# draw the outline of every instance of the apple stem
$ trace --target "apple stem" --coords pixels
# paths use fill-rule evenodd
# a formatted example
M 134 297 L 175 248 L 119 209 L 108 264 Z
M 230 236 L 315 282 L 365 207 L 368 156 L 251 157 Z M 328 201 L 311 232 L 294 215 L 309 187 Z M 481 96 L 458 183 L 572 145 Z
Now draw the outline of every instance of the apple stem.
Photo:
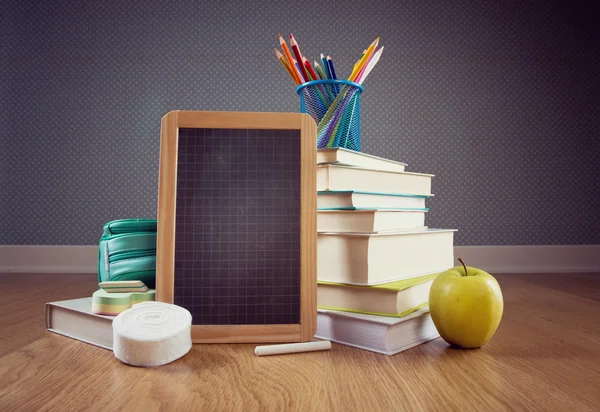
M 467 269 L 466 265 L 465 264 L 461 258 L 458 258 L 458 261 L 463 265 L 465 272 L 465 276 L 468 276 Z

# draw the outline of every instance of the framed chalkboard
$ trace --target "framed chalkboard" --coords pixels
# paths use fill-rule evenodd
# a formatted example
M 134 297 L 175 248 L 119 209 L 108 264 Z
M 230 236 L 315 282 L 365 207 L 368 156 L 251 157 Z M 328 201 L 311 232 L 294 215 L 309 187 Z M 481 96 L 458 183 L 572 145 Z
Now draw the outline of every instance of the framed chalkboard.
M 162 119 L 160 151 L 157 254 L 157 300 L 185 307 L 192 313 L 192 338 L 194 342 L 289 342 L 310 340 L 316 331 L 316 127 L 309 115 L 290 113 L 268 113 L 172 111 Z

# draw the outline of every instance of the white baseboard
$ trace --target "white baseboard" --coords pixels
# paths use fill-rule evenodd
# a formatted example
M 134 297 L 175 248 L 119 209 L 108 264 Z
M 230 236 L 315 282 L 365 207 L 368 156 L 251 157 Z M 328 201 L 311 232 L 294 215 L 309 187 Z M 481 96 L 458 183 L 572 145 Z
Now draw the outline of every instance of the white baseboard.
M 520 245 L 518 246 L 456 246 L 454 252 L 455 260 L 460 256 L 468 266 L 480 268 L 490 273 L 579 273 L 600 272 L 600 245 Z
M 0 245 L 0 273 L 97 273 L 98 255 L 98 245 L 89 246 L 61 245 Z
M 520 246 L 456 246 L 454 252 L 455 258 L 461 257 L 468 266 L 480 268 L 490 273 L 545 273 L 600 272 L 600 245 L 522 245 Z M 0 245 L 0 273 L 97 273 L 97 245 L 83 246 L 23 245 Z

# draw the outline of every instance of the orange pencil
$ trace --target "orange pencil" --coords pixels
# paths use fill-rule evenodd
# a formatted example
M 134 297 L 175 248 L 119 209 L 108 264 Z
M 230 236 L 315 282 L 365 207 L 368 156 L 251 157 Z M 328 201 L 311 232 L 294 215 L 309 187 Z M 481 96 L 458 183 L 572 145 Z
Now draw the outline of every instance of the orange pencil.
M 296 78 L 285 60 L 284 56 L 276 49 L 275 48 L 276 55 L 278 59 L 296 85 L 300 85 L 299 84 Z
M 308 78 L 307 72 L 304 66 L 303 61 L 302 55 L 300 52 L 298 44 L 292 34 L 290 34 L 290 43 L 295 56 L 297 61 L 299 62 L 300 71 L 305 81 L 309 81 Z
M 302 84 L 303 82 L 295 67 L 292 56 L 286 43 L 282 36 L 279 33 L 279 41 L 285 56 L 287 60 L 292 73 L 297 84 Z

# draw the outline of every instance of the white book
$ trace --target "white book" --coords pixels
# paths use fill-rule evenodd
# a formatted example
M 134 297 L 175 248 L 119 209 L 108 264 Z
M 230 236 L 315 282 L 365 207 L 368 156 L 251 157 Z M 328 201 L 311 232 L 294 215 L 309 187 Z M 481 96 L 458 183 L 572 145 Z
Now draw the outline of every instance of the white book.
M 394 355 L 440 336 L 430 316 L 428 308 L 416 312 L 404 318 L 399 318 L 353 313 L 319 309 L 317 315 L 317 330 L 315 337 L 387 355 Z
M 424 229 L 425 211 L 401 210 L 319 210 L 317 213 L 317 230 L 320 232 L 363 232 L 374 233 L 388 231 L 411 229 Z
M 334 190 L 340 191 L 351 190 L 377 192 L 383 192 L 401 194 L 409 194 L 427 196 L 431 196 L 431 186 L 432 174 L 401 172 L 391 172 L 355 167 L 330 164 L 325 164 L 321 165 L 317 165 L 317 191 Z
M 401 172 L 405 171 L 406 164 L 404 163 L 391 160 L 343 148 L 324 148 L 317 150 L 317 164 L 337 164 L 361 167 L 378 170 L 384 170 L 396 172 Z
M 110 316 L 98 315 L 91 312 L 92 304 L 92 297 L 46 303 L 45 309 L 46 330 L 59 334 L 87 343 L 107 349 L 112 350 L 113 344 L 113 335 L 112 322 L 114 317 Z
M 405 194 L 401 194 L 370 192 L 350 190 L 344 191 L 319 191 L 317 194 L 317 208 L 322 210 L 331 209 L 342 209 L 346 210 L 365 209 L 398 209 L 403 210 L 407 209 L 414 210 L 428 210 L 425 206 L 425 201 L 430 196 L 425 196 Z
M 424 229 L 372 234 L 364 233 L 339 233 L 333 232 L 317 233 L 317 280 L 322 281 L 360 285 L 372 285 L 415 277 L 444 271 L 454 266 L 453 237 L 455 229 Z

